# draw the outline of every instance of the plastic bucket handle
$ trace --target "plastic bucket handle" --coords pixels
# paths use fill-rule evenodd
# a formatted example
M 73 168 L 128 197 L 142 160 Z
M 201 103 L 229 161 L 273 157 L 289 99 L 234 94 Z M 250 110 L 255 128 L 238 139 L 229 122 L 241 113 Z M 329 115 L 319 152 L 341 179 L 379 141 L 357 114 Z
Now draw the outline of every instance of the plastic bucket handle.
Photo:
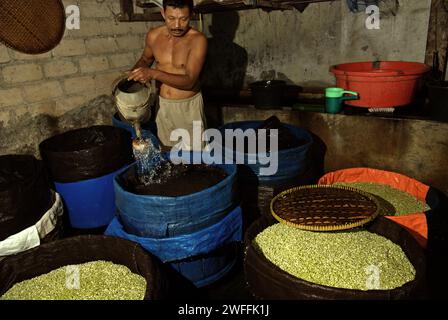
M 356 97 L 357 99 L 358 93 L 356 92 L 345 90 L 342 88 L 326 88 L 325 91 L 325 97 L 328 98 L 346 98 L 342 95 L 346 94 L 350 94 Z M 353 99 L 352 97 L 349 99 Z M 348 99 L 343 99 L 346 100 Z

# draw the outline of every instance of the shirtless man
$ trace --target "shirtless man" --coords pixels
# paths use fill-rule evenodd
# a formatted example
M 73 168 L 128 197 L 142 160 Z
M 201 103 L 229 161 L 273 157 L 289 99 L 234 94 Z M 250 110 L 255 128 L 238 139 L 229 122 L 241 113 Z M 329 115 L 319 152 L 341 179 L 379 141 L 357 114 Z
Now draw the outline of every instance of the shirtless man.
M 158 136 L 163 145 L 171 147 L 178 142 L 170 140 L 171 132 L 176 129 L 186 129 L 193 139 L 193 121 L 202 121 L 202 130 L 205 130 L 205 118 L 199 80 L 199 76 L 205 61 L 207 49 L 207 41 L 205 35 L 189 26 L 193 5 L 193 0 L 163 0 L 163 8 L 161 12 L 166 24 L 150 30 L 147 35 L 144 52 L 129 75 L 129 79 L 145 83 L 154 78 L 160 85 L 158 109 L 156 117 Z M 182 148 L 193 150 L 193 141 L 182 141 Z M 150 68 L 155 59 L 156 69 Z M 199 142 L 201 149 L 204 143 Z

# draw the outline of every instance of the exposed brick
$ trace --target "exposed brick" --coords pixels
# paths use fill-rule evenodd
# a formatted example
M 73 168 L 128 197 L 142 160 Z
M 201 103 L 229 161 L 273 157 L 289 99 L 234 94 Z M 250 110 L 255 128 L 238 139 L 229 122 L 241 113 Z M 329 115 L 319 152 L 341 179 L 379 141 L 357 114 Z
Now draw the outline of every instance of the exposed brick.
M 149 30 L 145 22 L 134 22 L 130 24 L 131 31 L 132 33 L 141 35 L 142 34 L 146 35 L 146 34 Z
M 10 61 L 11 59 L 8 53 L 8 50 L 6 46 L 2 45 L 0 45 L 0 63 L 5 63 Z
M 107 70 L 109 67 L 108 61 L 106 57 L 105 56 L 103 57 L 92 57 L 84 58 L 80 59 L 80 68 L 82 73 L 87 73 L 100 71 L 105 70 Z
M 115 52 L 118 48 L 114 38 L 110 37 L 106 38 L 102 38 L 90 39 L 86 40 L 86 44 L 87 52 L 93 54 L 99 54 Z
M 125 36 L 117 37 L 117 42 L 119 49 L 124 50 L 144 49 L 145 37 L 143 36 L 137 36 L 134 35 L 130 36 Z
M 120 35 L 126 34 L 132 32 L 132 25 L 128 23 L 120 22 L 116 22 L 116 21 L 112 19 L 107 19 L 109 20 L 102 21 L 99 25 L 101 35 L 105 36 Z
M 121 54 L 117 54 L 109 56 L 110 66 L 113 68 L 119 68 L 124 67 L 131 68 L 136 62 L 135 57 L 133 53 L 125 53 Z
M 94 88 L 90 88 L 92 91 L 83 92 L 82 94 L 78 94 L 71 96 L 65 97 L 61 99 L 56 100 L 56 114 L 57 116 L 61 116 L 65 113 L 69 111 L 77 108 L 87 104 L 90 100 L 94 99 L 97 95 Z
M 101 33 L 100 30 L 101 24 L 99 21 L 92 19 L 85 19 L 81 12 L 79 29 L 75 29 L 71 30 L 66 29 L 66 36 L 72 38 L 85 38 L 89 37 L 96 36 Z
M 76 77 L 68 79 L 64 81 L 64 88 L 66 93 L 69 94 L 82 93 L 90 90 L 94 90 L 95 88 L 95 81 L 93 76 L 83 76 L 81 77 Z
M 97 94 L 111 94 L 114 81 L 123 76 L 123 73 L 119 71 L 112 71 L 114 72 L 109 72 L 101 74 L 96 75 L 95 78 L 95 86 Z
M 55 77 L 69 75 L 76 73 L 78 70 L 77 66 L 72 62 L 70 61 L 53 61 L 55 62 L 51 62 L 44 65 L 44 72 L 46 77 Z
M 23 101 L 21 90 L 17 88 L 11 88 L 13 89 L 8 89 L 0 90 L 0 107 L 16 105 L 22 103 Z
M 62 89 L 58 81 L 50 81 L 48 82 L 41 83 L 37 85 L 32 85 L 24 87 L 24 91 L 26 100 L 30 102 L 36 102 L 44 100 L 50 99 L 61 96 L 63 94 Z
M 80 4 L 80 12 L 81 18 L 87 17 L 90 18 L 109 17 L 113 18 L 113 16 L 112 12 L 109 7 L 109 2 L 98 3 L 98 2 L 90 0 L 86 1 L 81 1 Z
M 53 51 L 54 56 L 58 57 L 59 56 L 70 56 L 85 55 L 86 53 L 86 49 L 84 40 L 80 39 L 76 40 L 64 39 Z
M 36 64 L 23 64 L 21 65 L 17 65 L 4 67 L 2 71 L 4 81 L 8 83 L 14 83 L 30 81 L 39 80 L 43 78 L 43 73 L 40 65 Z
M 40 115 L 44 114 L 52 116 L 55 116 L 56 102 L 53 100 L 49 100 L 44 102 L 39 102 L 28 105 L 28 110 L 30 115 L 33 116 Z
M 17 51 L 10 49 L 10 56 L 15 60 L 35 60 L 51 58 L 51 52 L 48 52 L 40 54 L 27 54 L 21 53 Z

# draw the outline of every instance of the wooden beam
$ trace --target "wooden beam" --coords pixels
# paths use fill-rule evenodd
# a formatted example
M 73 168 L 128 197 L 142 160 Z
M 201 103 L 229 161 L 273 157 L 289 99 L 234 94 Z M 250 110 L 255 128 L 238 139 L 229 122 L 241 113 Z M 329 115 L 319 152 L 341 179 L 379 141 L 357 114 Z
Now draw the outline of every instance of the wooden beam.
M 131 21 L 132 18 L 134 13 L 133 6 L 133 0 L 120 0 L 120 5 L 121 13 L 119 19 L 119 21 Z
M 433 67 L 434 62 L 439 61 L 438 66 L 435 66 L 433 76 L 437 78 L 441 78 L 444 71 L 444 67 L 446 66 L 448 41 L 448 0 L 432 0 L 427 40 L 425 59 L 425 63 Z

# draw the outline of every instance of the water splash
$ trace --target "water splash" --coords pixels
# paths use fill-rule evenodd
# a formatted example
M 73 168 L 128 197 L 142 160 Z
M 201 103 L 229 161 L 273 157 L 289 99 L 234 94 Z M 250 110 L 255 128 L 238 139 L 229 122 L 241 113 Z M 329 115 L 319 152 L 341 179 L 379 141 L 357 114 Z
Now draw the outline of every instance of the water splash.
M 136 138 L 132 144 L 134 157 L 136 161 L 136 173 L 139 179 L 143 183 L 148 184 L 155 180 L 155 172 L 157 168 L 161 164 L 162 160 L 161 153 L 159 149 L 155 147 L 150 139 L 142 139 Z
M 173 164 L 167 160 L 163 159 L 162 154 L 159 148 L 154 146 L 154 145 L 150 139 L 138 139 L 138 138 L 133 141 L 133 152 L 136 163 L 136 172 L 139 182 L 145 185 L 156 184 L 160 184 L 166 181 L 171 176 L 173 169 Z

